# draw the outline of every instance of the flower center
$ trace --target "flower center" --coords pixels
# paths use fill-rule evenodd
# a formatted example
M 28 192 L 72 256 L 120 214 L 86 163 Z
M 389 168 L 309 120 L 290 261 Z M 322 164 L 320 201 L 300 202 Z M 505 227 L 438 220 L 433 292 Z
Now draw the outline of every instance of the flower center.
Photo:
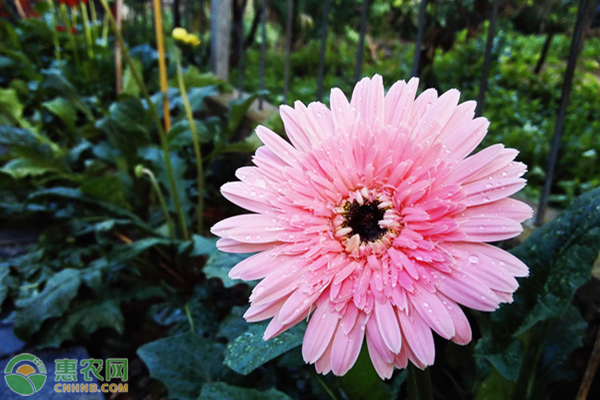
M 362 242 L 372 242 L 381 239 L 387 233 L 388 229 L 380 227 L 379 222 L 384 218 L 385 210 L 378 207 L 381 203 L 378 199 L 368 203 L 359 204 L 355 199 L 352 203 L 348 202 L 344 207 L 345 210 L 343 214 L 344 220 L 341 227 L 347 227 L 353 229 L 351 234 L 358 234 Z

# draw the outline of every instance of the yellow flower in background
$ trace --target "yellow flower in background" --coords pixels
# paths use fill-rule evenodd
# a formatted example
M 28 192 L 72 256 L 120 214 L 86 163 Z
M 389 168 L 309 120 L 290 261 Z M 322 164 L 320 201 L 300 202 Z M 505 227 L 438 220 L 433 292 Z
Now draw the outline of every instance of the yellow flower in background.
M 201 42 L 199 38 L 195 35 L 193 34 L 186 34 L 185 38 L 183 40 L 186 44 L 191 46 L 192 47 L 198 46 Z
M 185 41 L 188 34 L 186 30 L 183 28 L 178 27 L 178 28 L 173 29 L 172 33 L 172 37 L 177 40 L 184 41 Z

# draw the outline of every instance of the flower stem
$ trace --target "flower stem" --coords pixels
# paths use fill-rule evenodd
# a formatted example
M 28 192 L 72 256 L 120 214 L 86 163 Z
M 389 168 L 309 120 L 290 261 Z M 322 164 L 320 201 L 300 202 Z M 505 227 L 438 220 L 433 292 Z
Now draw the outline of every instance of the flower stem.
M 191 331 L 195 332 L 195 328 L 194 325 L 193 320 L 189 306 L 189 303 L 186 303 L 185 308 L 185 310 L 188 321 L 190 328 Z
M 421 370 L 409 362 L 408 367 L 408 400 L 433 400 L 433 393 L 429 368 Z
M 170 216 L 166 202 L 159 184 L 154 175 L 149 169 L 145 168 L 141 171 L 149 177 L 152 184 L 159 199 L 167 224 L 168 228 L 169 236 L 172 240 L 174 237 L 174 227 L 173 222 Z
M 155 25 L 156 29 L 156 38 L 158 54 L 159 68 L 160 82 L 161 90 L 165 95 L 163 99 L 164 119 L 165 132 L 168 132 L 170 128 L 170 114 L 169 109 L 168 88 L 166 68 L 165 57 L 165 51 L 163 33 L 162 12 L 160 0 L 154 0 Z
M 93 52 L 92 43 L 91 32 L 88 14 L 87 9 L 87 5 L 81 1 L 80 4 L 82 15 L 84 29 L 88 56 L 89 58 L 93 58 Z
M 81 74 L 81 68 L 75 35 L 72 31 L 72 26 L 71 22 L 68 17 L 68 12 L 65 4 L 60 4 L 60 13 L 68 32 L 66 33 L 69 35 L 73 50 L 74 57 L 77 71 Z
M 91 32 L 92 36 L 92 42 L 93 44 L 97 44 L 97 31 L 98 23 L 97 14 L 96 12 L 94 0 L 90 0 L 89 4 L 90 6 L 91 15 L 91 19 L 92 23 L 91 24 L 92 28 Z
M 59 68 L 63 69 L 62 68 L 61 61 L 61 55 L 60 46 L 57 29 L 58 29 L 57 17 L 56 16 L 56 11 L 53 0 L 47 0 L 49 5 L 50 13 L 54 30 L 53 31 L 53 42 L 55 49 L 55 57 L 57 61 Z
M 181 53 L 178 51 L 177 66 L 177 70 L 179 87 L 192 135 L 196 159 L 197 169 L 198 201 L 197 233 L 201 235 L 203 227 L 203 183 L 204 185 L 203 174 L 202 157 L 200 145 L 190 104 L 187 96 L 186 89 L 181 68 Z
M 116 26 L 116 22 L 112 14 L 108 5 L 107 0 L 100 0 L 104 8 L 116 35 L 117 39 L 121 45 L 126 62 L 130 69 L 132 76 L 140 88 L 158 129 L 162 147 L 170 185 L 174 204 L 179 221 L 181 233 L 184 240 L 189 240 L 188 232 L 183 211 L 177 190 L 175 178 L 168 148 L 168 144 L 165 132 L 163 128 L 157 111 L 151 99 L 148 91 L 132 61 L 120 31 Z

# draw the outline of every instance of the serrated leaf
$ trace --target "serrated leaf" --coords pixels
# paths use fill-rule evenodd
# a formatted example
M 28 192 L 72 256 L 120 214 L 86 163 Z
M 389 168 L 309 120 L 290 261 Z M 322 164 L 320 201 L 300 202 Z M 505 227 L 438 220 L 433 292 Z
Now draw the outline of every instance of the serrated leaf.
M 85 114 L 89 121 L 93 121 L 94 119 L 93 115 L 89 107 L 85 104 L 77 93 L 74 86 L 63 76 L 61 72 L 55 69 L 43 70 L 45 75 L 44 86 L 55 90 L 70 101 L 75 107 Z
M 535 231 L 526 242 L 511 251 L 530 267 L 530 277 L 520 280 L 520 287 L 514 295 L 514 303 L 503 305 L 491 315 L 490 333 L 481 338 L 476 347 L 476 357 L 482 357 L 491 362 L 505 378 L 515 381 L 519 375 L 523 355 L 527 350 L 519 351 L 519 335 L 523 335 L 540 322 L 560 318 L 568 307 L 576 289 L 589 279 L 591 269 L 600 249 L 600 188 L 591 191 L 577 198 L 558 218 Z
M 119 300 L 111 299 L 106 299 L 102 301 L 94 300 L 78 304 L 76 308 L 70 311 L 52 326 L 48 332 L 44 334 L 39 345 L 41 347 L 53 347 L 58 348 L 66 340 L 89 336 L 97 330 L 104 327 L 114 328 L 117 332 L 122 333 L 123 329 L 123 316 L 120 310 L 119 304 Z
M 139 97 L 141 89 L 135 80 L 131 68 L 131 64 L 139 76 L 143 76 L 142 72 L 142 62 L 135 58 L 131 58 L 131 63 L 127 65 L 123 74 L 123 93 L 137 97 Z
M 43 290 L 38 296 L 28 299 L 18 307 L 15 319 L 15 332 L 20 338 L 29 339 L 34 333 L 38 331 L 44 321 L 50 318 L 62 316 L 67 310 L 71 302 L 77 294 L 81 281 L 79 270 L 72 269 L 64 269 L 53 276 L 48 280 Z
M 204 384 L 217 380 L 224 372 L 222 361 L 223 345 L 208 340 L 193 332 L 188 332 L 168 337 L 146 344 L 138 349 L 137 353 L 147 366 L 152 377 L 164 383 L 169 393 L 168 398 L 173 398 L 181 400 L 196 400 L 199 395 Z
M 293 327 L 274 338 L 267 341 L 263 340 L 263 334 L 267 324 L 253 324 L 248 331 L 241 335 L 232 342 L 228 344 L 225 356 L 225 365 L 237 372 L 243 375 L 247 375 L 255 369 L 267 362 L 295 347 L 299 346 L 303 340 L 306 327 L 303 323 Z
M 228 275 L 229 271 L 237 264 L 253 254 L 241 253 L 227 253 L 218 251 L 213 253 L 208 260 L 203 270 L 207 278 L 218 278 L 222 280 L 223 284 L 226 288 L 232 287 L 241 282 L 240 281 L 232 280 Z
M 241 388 L 229 385 L 223 382 L 207 383 L 202 388 L 202 390 L 198 400 L 292 400 L 289 396 L 284 393 L 272 388 L 266 391 L 261 391 L 254 389 Z
M 182 119 L 173 124 L 168 133 L 169 148 L 171 151 L 180 150 L 193 146 L 193 139 L 188 119 Z M 194 123 L 198 137 L 199 143 L 208 143 L 212 141 L 213 137 L 209 132 L 207 128 L 203 122 L 198 120 L 194 120 Z
M 22 114 L 24 107 L 18 98 L 16 90 L 11 88 L 7 89 L 0 88 L 0 116 L 4 115 L 12 124 L 17 125 L 22 125 Z

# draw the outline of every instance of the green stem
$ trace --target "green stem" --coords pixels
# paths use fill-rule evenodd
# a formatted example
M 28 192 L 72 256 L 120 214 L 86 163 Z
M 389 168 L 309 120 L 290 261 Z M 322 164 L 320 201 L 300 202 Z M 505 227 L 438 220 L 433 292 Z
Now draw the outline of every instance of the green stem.
M 53 31 L 53 42 L 55 49 L 55 56 L 60 69 L 62 69 L 61 60 L 61 54 L 60 47 L 57 30 L 58 26 L 56 16 L 56 10 L 54 6 L 53 0 L 48 0 L 51 18 L 54 30 Z
M 89 59 L 94 57 L 93 53 L 91 33 L 90 25 L 88 16 L 87 7 L 86 3 L 80 2 L 85 35 L 87 51 Z
M 68 17 L 68 12 L 65 4 L 61 4 L 60 8 L 60 12 L 68 32 L 66 33 L 69 35 L 73 50 L 74 57 L 77 71 L 80 75 L 82 73 L 80 61 L 77 46 L 75 35 L 72 31 L 72 25 Z
M 115 19 L 111 12 L 106 0 L 100 0 L 105 10 L 117 38 L 121 46 L 126 62 L 130 69 L 132 76 L 140 88 L 147 103 L 154 120 L 159 133 L 162 147 L 174 204 L 179 221 L 182 238 L 187 241 L 189 237 L 185 219 L 176 186 L 175 178 L 170 157 L 166 135 L 157 111 L 150 97 L 149 93 L 132 61 L 120 31 L 117 27 Z
M 90 6 L 92 21 L 92 28 L 93 26 L 92 33 L 92 40 L 93 44 L 97 44 L 97 32 L 96 30 L 98 26 L 98 22 L 97 15 L 95 8 L 94 0 L 90 0 Z
M 195 332 L 195 329 L 191 313 L 189 307 L 189 303 L 186 303 L 185 308 L 186 315 L 190 326 L 191 331 Z
M 408 400 L 433 400 L 433 393 L 429 368 L 421 370 L 409 362 L 408 367 Z
M 103 23 L 102 38 L 102 46 L 105 47 L 107 46 L 108 34 L 108 22 L 109 18 L 108 15 L 105 15 Z
M 545 339 L 550 325 L 547 320 L 540 323 L 541 327 L 536 327 L 528 332 L 530 336 L 527 345 L 517 381 L 514 390 L 512 398 L 516 400 L 529 399 L 533 388 L 533 383 L 538 363 L 543 351 Z
M 202 235 L 203 225 L 203 189 L 204 183 L 203 174 L 202 155 L 199 141 L 194 121 L 191 107 L 187 95 L 181 68 L 181 53 L 178 51 L 177 66 L 177 70 L 179 87 L 192 135 L 197 167 L 198 202 L 197 233 Z
M 170 238 L 173 239 L 175 235 L 174 234 L 174 227 L 173 222 L 170 216 L 166 202 L 159 185 L 153 173 L 149 169 L 143 168 L 142 172 L 147 175 L 150 179 L 159 199 L 167 224 Z

